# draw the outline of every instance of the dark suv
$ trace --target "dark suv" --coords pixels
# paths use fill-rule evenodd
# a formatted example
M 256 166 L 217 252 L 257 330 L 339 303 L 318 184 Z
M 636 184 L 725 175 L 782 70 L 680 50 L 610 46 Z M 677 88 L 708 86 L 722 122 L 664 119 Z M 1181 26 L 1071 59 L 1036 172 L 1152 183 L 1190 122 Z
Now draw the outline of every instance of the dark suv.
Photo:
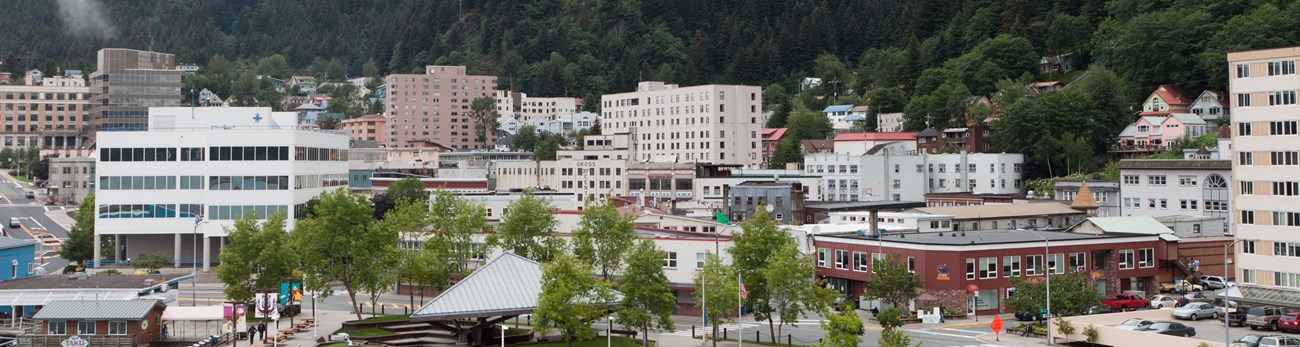
M 1220 316 L 1220 320 L 1227 319 L 1228 326 L 1246 326 L 1245 322 L 1249 311 L 1252 307 L 1244 306 L 1237 306 L 1234 310 L 1230 312 L 1225 316 Z

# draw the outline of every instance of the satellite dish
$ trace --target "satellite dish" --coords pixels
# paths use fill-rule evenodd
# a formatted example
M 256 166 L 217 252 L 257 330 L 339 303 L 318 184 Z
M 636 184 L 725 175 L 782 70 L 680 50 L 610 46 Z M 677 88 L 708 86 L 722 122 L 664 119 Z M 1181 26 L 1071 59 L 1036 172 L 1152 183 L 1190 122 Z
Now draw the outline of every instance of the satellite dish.
M 774 211 L 774 206 L 772 205 L 765 205 L 765 210 L 770 213 Z

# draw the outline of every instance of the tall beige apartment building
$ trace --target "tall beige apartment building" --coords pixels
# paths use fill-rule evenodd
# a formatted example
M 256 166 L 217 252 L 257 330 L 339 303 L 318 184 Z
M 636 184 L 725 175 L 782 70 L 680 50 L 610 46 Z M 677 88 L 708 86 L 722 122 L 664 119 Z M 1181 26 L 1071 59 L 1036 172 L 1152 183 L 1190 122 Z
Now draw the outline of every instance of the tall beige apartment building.
M 427 147 L 435 143 L 460 150 L 491 149 L 494 143 L 494 136 L 488 135 L 486 144 L 476 141 L 474 123 L 470 116 L 473 99 L 492 96 L 496 93 L 497 77 L 486 75 L 468 75 L 465 66 L 432 66 L 427 66 L 424 74 L 393 74 L 385 78 L 388 96 L 386 113 L 388 130 L 387 145 L 394 148 L 409 147 Z
M 1300 250 L 1300 130 L 1296 127 L 1300 119 L 1300 107 L 1297 103 L 1297 92 L 1300 88 L 1300 76 L 1296 72 L 1296 64 L 1300 57 L 1300 47 L 1228 53 L 1227 57 L 1230 87 L 1233 163 L 1233 207 L 1238 216 L 1234 220 L 1236 236 L 1241 241 L 1236 250 L 1237 281 L 1245 298 L 1252 303 L 1295 307 L 1300 301 Z
M 45 149 L 66 149 L 77 148 L 82 145 L 81 136 L 85 131 L 90 112 L 90 91 L 81 76 L 69 77 L 60 76 L 51 78 L 47 77 L 41 85 L 0 85 L 0 113 L 4 117 L 3 130 L 0 134 L 0 144 L 4 147 L 37 147 Z
M 739 85 L 706 85 L 682 87 L 655 81 L 639 82 L 635 92 L 603 95 L 601 99 L 601 123 L 605 133 L 627 133 L 632 136 L 633 160 L 644 162 L 689 162 L 742 165 L 755 168 L 761 162 L 762 94 L 760 87 Z
M 168 107 L 181 106 L 182 71 L 176 70 L 175 55 L 164 53 L 116 48 L 108 48 L 98 51 L 97 70 L 91 74 L 91 138 L 97 131 L 145 131 L 148 127 L 148 107 Z
M 500 116 L 510 116 L 525 124 L 534 119 L 540 119 L 550 121 L 570 117 L 582 110 L 582 100 L 574 97 L 531 97 L 525 93 L 505 90 L 495 92 L 496 109 Z

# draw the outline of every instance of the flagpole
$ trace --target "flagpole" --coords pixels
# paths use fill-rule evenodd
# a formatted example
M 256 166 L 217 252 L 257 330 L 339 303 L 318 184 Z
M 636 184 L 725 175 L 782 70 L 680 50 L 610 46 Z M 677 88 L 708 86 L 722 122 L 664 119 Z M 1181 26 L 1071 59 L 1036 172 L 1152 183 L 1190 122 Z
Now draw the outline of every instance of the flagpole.
M 741 324 L 741 319 L 743 316 L 743 301 L 745 296 L 743 289 L 743 282 L 740 271 L 737 272 L 738 284 L 738 313 L 736 322 L 737 324 L 737 328 L 738 346 L 743 347 L 743 327 Z

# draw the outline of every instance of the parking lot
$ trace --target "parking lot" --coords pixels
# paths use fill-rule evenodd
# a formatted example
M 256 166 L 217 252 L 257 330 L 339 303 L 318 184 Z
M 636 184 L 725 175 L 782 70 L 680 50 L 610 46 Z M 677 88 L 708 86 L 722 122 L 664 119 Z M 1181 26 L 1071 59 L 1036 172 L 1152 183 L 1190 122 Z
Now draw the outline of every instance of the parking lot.
M 1172 317 L 1173 308 L 1166 308 L 1153 311 L 1163 311 L 1167 313 L 1165 320 L 1183 323 L 1185 325 L 1195 328 L 1196 332 L 1194 338 L 1208 341 L 1223 342 L 1224 336 L 1224 323 L 1219 320 L 1211 318 L 1205 318 L 1197 321 L 1185 320 L 1180 320 Z M 1292 334 L 1280 331 L 1253 330 L 1248 327 L 1242 327 L 1234 326 L 1229 329 L 1229 335 L 1233 342 L 1248 334 L 1265 335 L 1272 335 L 1274 334 L 1300 337 L 1300 334 Z M 1115 322 L 1116 325 L 1121 322 Z

